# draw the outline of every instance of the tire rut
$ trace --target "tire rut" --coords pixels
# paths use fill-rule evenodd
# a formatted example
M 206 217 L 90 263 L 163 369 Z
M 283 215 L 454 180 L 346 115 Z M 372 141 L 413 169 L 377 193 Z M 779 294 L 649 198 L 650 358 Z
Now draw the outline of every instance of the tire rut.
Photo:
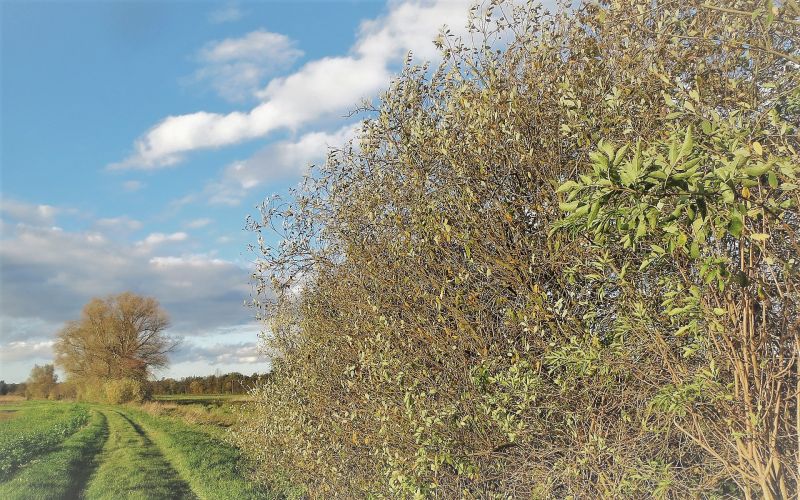
M 86 488 L 81 496 L 88 499 L 102 498 L 107 499 L 129 498 L 154 499 L 193 499 L 197 498 L 188 484 L 141 427 L 125 414 L 117 410 L 103 410 L 109 425 L 109 436 L 99 458 L 99 466 L 89 480 Z
M 83 493 L 88 485 L 90 479 L 100 464 L 100 459 L 103 449 L 109 438 L 109 428 L 107 416 L 103 412 L 96 410 L 92 410 L 102 418 L 102 424 L 101 438 L 99 443 L 88 452 L 92 454 L 75 469 L 75 474 L 67 494 L 67 498 L 83 498 Z

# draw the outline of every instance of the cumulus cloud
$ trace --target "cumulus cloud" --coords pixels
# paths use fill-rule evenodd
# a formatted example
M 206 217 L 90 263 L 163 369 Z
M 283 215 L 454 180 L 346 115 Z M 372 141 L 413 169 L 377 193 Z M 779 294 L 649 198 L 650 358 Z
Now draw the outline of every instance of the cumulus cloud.
M 246 373 L 258 372 L 263 373 L 269 371 L 271 365 L 268 356 L 264 354 L 257 340 L 262 326 L 254 321 L 237 325 L 219 327 L 208 330 L 195 330 L 187 332 L 175 332 L 181 339 L 179 346 L 170 356 L 172 363 L 169 370 L 170 375 L 177 377 L 209 372 L 209 366 L 224 372 L 236 371 Z
M 386 16 L 363 23 L 349 55 L 338 57 L 328 57 L 308 62 L 296 72 L 288 76 L 273 79 L 265 88 L 256 94 L 263 102 L 248 111 L 237 111 L 225 114 L 202 112 L 167 117 L 149 130 L 135 142 L 133 155 L 109 168 L 155 169 L 177 164 L 186 153 L 203 148 L 217 148 L 264 136 L 279 129 L 296 129 L 311 122 L 352 107 L 361 99 L 373 96 L 387 85 L 400 55 L 411 49 L 421 58 L 436 58 L 432 42 L 441 26 L 446 24 L 458 28 L 465 26 L 468 1 L 438 0 L 433 1 L 409 1 L 392 3 Z
M 303 55 L 302 51 L 296 47 L 296 43 L 285 35 L 258 29 L 239 38 L 232 38 L 211 42 L 200 50 L 197 57 L 202 66 L 192 75 L 195 82 L 207 82 L 222 97 L 231 101 L 241 101 L 252 96 L 263 83 L 266 76 L 290 65 Z
M 82 308 L 91 298 L 126 291 L 156 297 L 171 317 L 172 325 L 168 332 L 191 339 L 199 335 L 223 343 L 232 325 L 243 325 L 252 320 L 253 312 L 244 306 L 250 297 L 250 269 L 210 254 L 184 253 L 159 253 L 165 249 L 159 246 L 137 246 L 118 242 L 98 230 L 72 231 L 19 224 L 3 232 L 0 248 L 0 301 L 3 305 L 0 321 L 0 378 L 23 381 L 33 363 L 52 362 L 51 346 L 56 333 L 66 321 L 78 318 Z M 173 245 L 180 245 L 183 237 L 160 233 L 150 238 L 151 242 L 173 240 Z M 256 342 L 256 332 L 247 337 L 237 337 L 234 342 Z M 203 373 L 203 366 L 195 366 L 196 373 Z
M 53 354 L 52 347 L 54 343 L 51 339 L 47 341 L 34 342 L 26 341 L 13 341 L 4 345 L 2 350 L 0 350 L 0 361 L 7 363 L 17 362 L 33 358 L 44 359 L 52 358 Z
M 197 331 L 244 323 L 252 318 L 252 312 L 243 306 L 250 295 L 249 270 L 229 261 L 202 254 L 158 255 L 155 247 L 139 248 L 114 242 L 95 232 L 75 232 L 28 226 L 16 226 L 12 234 L 5 233 L 0 250 L 0 301 L 3 305 L 3 340 L 29 338 L 37 331 L 46 332 L 42 337 L 53 334 L 51 326 L 77 317 L 83 305 L 91 298 L 128 290 L 157 298 L 171 315 L 174 327 L 181 331 Z
M 232 344 L 228 343 L 218 343 L 208 346 L 200 345 L 189 342 L 184 342 L 178 348 L 172 357 L 175 363 L 198 361 L 204 362 L 211 365 L 224 364 L 244 364 L 265 363 L 266 358 L 260 351 L 257 342 L 244 342 Z
M 40 226 L 52 226 L 55 222 L 56 215 L 62 210 L 50 205 L 42 204 L 33 204 L 6 198 L 4 197 L 0 203 L 0 212 L 6 220 L 29 225 Z

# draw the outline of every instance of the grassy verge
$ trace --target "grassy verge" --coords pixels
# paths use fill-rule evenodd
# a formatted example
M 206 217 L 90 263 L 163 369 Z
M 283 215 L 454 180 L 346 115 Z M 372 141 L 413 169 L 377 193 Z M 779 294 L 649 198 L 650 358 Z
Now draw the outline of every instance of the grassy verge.
M 108 434 L 105 416 L 98 412 L 93 412 L 88 425 L 68 438 L 54 451 L 29 464 L 8 482 L 0 484 L 0 498 L 11 500 L 77 498 L 93 469 L 95 456 L 101 449 Z
M 245 479 L 247 475 L 246 464 L 239 449 L 221 440 L 218 435 L 201 431 L 196 427 L 168 417 L 157 417 L 141 411 L 127 410 L 128 414 L 142 425 L 147 434 L 160 448 L 169 461 L 190 484 L 195 494 L 204 499 L 242 499 L 275 498 L 259 486 Z
M 141 428 L 121 411 L 113 408 L 103 410 L 109 424 L 109 437 L 99 459 L 100 464 L 85 491 L 85 499 L 138 499 L 169 498 L 173 499 L 194 498 L 188 484 L 182 480 L 153 443 L 145 435 Z

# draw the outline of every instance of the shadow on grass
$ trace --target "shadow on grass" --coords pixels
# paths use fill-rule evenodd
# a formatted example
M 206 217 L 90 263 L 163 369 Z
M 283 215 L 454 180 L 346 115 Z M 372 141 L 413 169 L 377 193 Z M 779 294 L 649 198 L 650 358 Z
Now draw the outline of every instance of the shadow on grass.
M 72 469 L 72 479 L 67 491 L 65 498 L 82 498 L 82 493 L 88 484 L 90 478 L 100 464 L 100 458 L 102 449 L 109 436 L 109 429 L 106 416 L 102 412 L 97 412 L 102 420 L 101 426 L 102 430 L 95 436 L 91 440 L 87 442 L 81 457 L 75 464 Z
M 181 499 L 196 498 L 189 485 L 169 463 L 159 449 L 145 433 L 141 427 L 122 412 L 115 410 L 105 411 L 109 421 L 110 437 L 99 457 L 100 463 L 90 480 L 88 486 L 84 492 L 87 498 L 158 498 Z

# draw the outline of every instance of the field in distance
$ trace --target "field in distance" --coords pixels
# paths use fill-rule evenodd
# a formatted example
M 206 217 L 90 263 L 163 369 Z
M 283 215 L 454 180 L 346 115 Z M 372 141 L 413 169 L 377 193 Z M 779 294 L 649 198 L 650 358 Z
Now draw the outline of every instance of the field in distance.
M 273 498 L 269 493 L 247 479 L 246 464 L 238 449 L 226 441 L 224 428 L 232 423 L 225 401 L 232 398 L 214 396 L 214 398 L 169 398 L 163 403 L 152 403 L 141 406 L 85 404 L 64 402 L 0 400 L 0 499 L 45 499 L 68 498 L 138 499 L 181 498 L 226 499 Z
M 155 401 L 166 402 L 172 402 L 178 404 L 201 404 L 208 405 L 223 404 L 227 403 L 232 404 L 250 401 L 249 395 L 243 394 L 202 394 L 198 395 L 188 394 L 176 394 L 172 395 L 154 395 L 153 398 Z

